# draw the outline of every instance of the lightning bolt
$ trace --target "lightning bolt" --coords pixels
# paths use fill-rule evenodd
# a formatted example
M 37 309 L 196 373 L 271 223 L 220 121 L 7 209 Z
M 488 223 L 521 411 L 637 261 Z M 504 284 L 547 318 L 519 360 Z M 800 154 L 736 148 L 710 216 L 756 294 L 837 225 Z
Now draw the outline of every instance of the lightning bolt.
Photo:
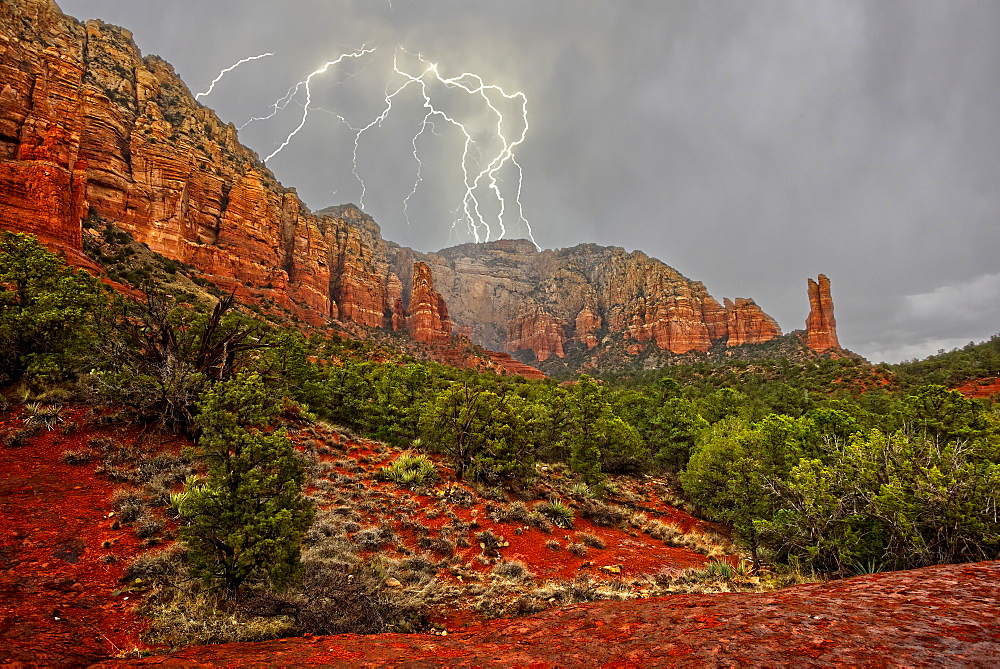
M 416 88 L 422 100 L 423 115 L 411 142 L 416 171 L 412 189 L 403 201 L 403 212 L 408 228 L 411 224 L 409 213 L 411 199 L 416 195 L 423 180 L 423 166 L 418 145 L 426 132 L 440 136 L 437 124 L 445 124 L 458 130 L 463 143 L 460 163 L 464 191 L 460 205 L 455 209 L 449 239 L 458 237 L 459 226 L 463 224 L 476 242 L 503 238 L 507 232 L 504 222 L 510 197 L 501 191 L 501 171 L 512 170 L 517 179 L 513 203 L 530 240 L 540 249 L 534 239 L 531 225 L 525 216 L 522 203 L 523 171 L 515 156 L 515 151 L 525 141 L 529 128 L 526 94 L 521 91 L 509 93 L 500 86 L 488 83 L 478 74 L 467 72 L 451 77 L 442 76 L 436 63 L 429 62 L 421 53 L 413 54 L 398 46 L 393 56 L 392 74 L 383 92 L 384 108 L 377 116 L 357 127 L 336 112 L 312 106 L 311 84 L 314 78 L 324 74 L 345 60 L 360 58 L 377 50 L 364 45 L 359 49 L 329 61 L 289 88 L 284 96 L 274 102 L 268 114 L 251 118 L 239 126 L 240 130 L 252 123 L 273 118 L 304 94 L 301 117 L 298 124 L 263 161 L 268 162 L 286 148 L 305 125 L 311 110 L 329 113 L 354 132 L 352 171 L 361 188 L 359 205 L 363 210 L 367 186 L 358 166 L 363 135 L 381 126 L 393 111 L 395 98 L 412 86 Z M 490 135 L 490 144 L 499 146 L 495 153 L 484 157 L 483 147 L 475 139 L 467 124 L 435 102 L 431 84 L 458 91 L 480 100 L 484 113 L 495 119 L 495 128 Z M 501 109 L 507 103 L 511 103 L 520 109 L 520 132 L 508 138 L 506 128 L 509 123 Z M 423 69 L 410 72 L 399 64 L 399 51 L 418 60 Z M 495 219 L 485 217 L 482 208 L 484 192 L 491 194 L 497 211 Z M 220 73 L 213 85 L 226 73 L 244 62 L 272 54 L 264 54 L 243 60 Z
M 362 135 L 373 127 L 380 127 L 392 110 L 394 98 L 411 85 L 416 85 L 423 99 L 426 112 L 411 142 L 417 170 L 413 188 L 404 200 L 404 214 L 408 227 L 410 223 L 408 212 L 409 201 L 416 193 L 422 180 L 422 166 L 417 145 L 418 140 L 428 128 L 437 135 L 433 120 L 437 117 L 457 128 L 464 138 L 461 162 L 464 190 L 461 210 L 464 215 L 452 223 L 453 230 L 463 219 L 476 242 L 488 241 L 492 235 L 491 225 L 482 214 L 477 193 L 483 184 L 493 193 L 499 206 L 496 222 L 499 229 L 498 239 L 505 237 L 506 231 L 503 219 L 507 204 L 498 183 L 500 170 L 509 163 L 516 169 L 517 183 L 515 198 L 519 218 L 524 224 L 530 239 L 536 245 L 530 223 L 524 215 L 521 200 L 523 172 L 514 155 L 514 150 L 525 140 L 529 126 L 527 114 L 527 99 L 523 92 L 508 93 L 499 86 L 485 83 L 479 75 L 465 72 L 455 77 L 446 78 L 440 74 L 437 64 L 428 61 L 420 54 L 416 54 L 419 61 L 426 66 L 423 71 L 415 74 L 400 69 L 397 53 L 393 59 L 393 72 L 404 79 L 403 83 L 390 93 L 387 86 L 385 96 L 386 105 L 381 113 L 370 122 L 356 131 L 353 156 L 353 171 L 362 188 L 359 204 L 363 209 L 366 185 L 357 168 L 358 154 Z M 470 172 L 470 150 L 479 147 L 464 124 L 435 105 L 428 90 L 428 80 L 436 81 L 448 88 L 457 88 L 469 95 L 480 96 L 491 114 L 496 116 L 496 136 L 502 146 L 497 154 L 476 174 L 474 166 Z M 511 142 L 504 134 L 504 115 L 490 97 L 491 91 L 507 100 L 520 100 L 522 128 L 519 138 Z
M 244 63 L 275 55 L 270 52 L 242 59 L 228 68 L 223 69 L 211 83 L 207 91 L 195 95 L 196 100 L 211 94 L 216 84 L 229 72 L 230 72 Z
M 346 58 L 358 58 L 374 52 L 375 48 L 368 49 L 363 45 L 360 49 L 354 52 L 341 54 L 337 59 L 329 61 L 311 73 L 303 80 L 294 85 L 282 100 L 285 100 L 285 107 L 302 87 L 305 91 L 305 100 L 302 117 L 296 128 L 290 132 L 284 141 L 269 155 L 264 159 L 265 163 L 279 153 L 290 143 L 292 139 L 304 126 L 308 117 L 311 101 L 311 94 L 310 83 L 314 77 L 325 73 L 329 68 L 338 64 Z M 278 110 L 280 100 L 275 105 L 275 114 Z

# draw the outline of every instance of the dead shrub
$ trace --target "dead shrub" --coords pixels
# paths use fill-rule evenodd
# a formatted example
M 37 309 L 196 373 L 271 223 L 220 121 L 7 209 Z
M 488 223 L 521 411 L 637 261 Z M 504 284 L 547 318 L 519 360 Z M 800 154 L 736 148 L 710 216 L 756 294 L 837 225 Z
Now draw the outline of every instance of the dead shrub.
M 595 535 L 588 533 L 580 532 L 576 534 L 576 541 L 581 543 L 589 547 L 597 549 L 604 549 L 606 545 L 603 539 Z

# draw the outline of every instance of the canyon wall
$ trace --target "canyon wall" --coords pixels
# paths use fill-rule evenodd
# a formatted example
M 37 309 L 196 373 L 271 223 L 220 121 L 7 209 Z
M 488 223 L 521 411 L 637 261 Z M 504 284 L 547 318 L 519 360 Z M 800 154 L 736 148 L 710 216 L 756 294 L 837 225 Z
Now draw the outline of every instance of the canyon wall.
M 196 101 L 168 63 L 155 56 L 142 56 L 129 31 L 94 20 L 82 23 L 63 15 L 51 0 L 5 0 L 0 6 L 0 228 L 34 233 L 78 264 L 89 264 L 82 251 L 82 221 L 109 220 L 158 253 L 188 263 L 243 300 L 276 306 L 316 325 L 336 320 L 351 327 L 404 331 L 419 342 L 441 344 L 461 334 L 480 346 L 538 361 L 593 358 L 612 345 L 632 356 L 651 349 L 678 354 L 767 342 L 782 334 L 776 323 L 750 299 L 716 301 L 701 284 L 641 252 L 586 244 L 566 249 L 539 251 L 525 239 L 462 245 L 427 255 L 383 240 L 379 227 L 368 215 L 349 204 L 310 213 L 293 189 L 282 187 L 254 152 L 239 143 L 236 128 Z M 809 345 L 818 351 L 837 346 L 828 287 L 824 303 L 821 274 L 814 316 L 810 314 Z
M 585 355 L 610 336 L 623 338 L 625 346 L 635 351 L 649 345 L 674 353 L 703 352 L 718 344 L 729 346 L 762 343 L 781 335 L 780 327 L 752 301 L 741 298 L 721 306 L 699 282 L 692 281 L 665 264 L 638 251 L 629 253 L 620 248 L 586 244 L 566 249 L 539 251 L 527 240 L 503 240 L 479 244 L 465 244 L 429 254 L 396 252 L 399 273 L 417 259 L 429 265 L 456 325 L 467 327 L 472 340 L 488 348 L 526 354 L 538 361 L 565 357 L 571 347 Z

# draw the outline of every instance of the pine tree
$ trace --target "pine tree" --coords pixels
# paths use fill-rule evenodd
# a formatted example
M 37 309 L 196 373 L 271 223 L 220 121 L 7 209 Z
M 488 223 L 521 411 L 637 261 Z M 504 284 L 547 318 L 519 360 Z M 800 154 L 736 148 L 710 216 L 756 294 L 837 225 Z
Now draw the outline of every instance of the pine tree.
M 314 508 L 301 493 L 305 472 L 295 456 L 294 447 L 282 431 L 265 432 L 273 411 L 260 377 L 256 374 L 241 374 L 235 378 L 218 384 L 208 391 L 198 405 L 201 412 L 195 421 L 202 431 L 199 441 L 201 455 L 208 469 L 208 479 L 190 484 L 180 499 L 179 510 L 189 523 L 181 529 L 181 538 L 188 546 L 193 572 L 207 582 L 218 582 L 230 593 L 235 593 L 245 582 L 265 579 L 277 590 L 286 585 L 299 574 L 301 541 L 314 516 Z
M 16 381 L 25 376 L 58 380 L 67 377 L 84 366 L 93 343 L 93 311 L 104 298 L 99 283 L 84 271 L 72 268 L 30 235 L 0 232 L 0 384 L 5 380 Z

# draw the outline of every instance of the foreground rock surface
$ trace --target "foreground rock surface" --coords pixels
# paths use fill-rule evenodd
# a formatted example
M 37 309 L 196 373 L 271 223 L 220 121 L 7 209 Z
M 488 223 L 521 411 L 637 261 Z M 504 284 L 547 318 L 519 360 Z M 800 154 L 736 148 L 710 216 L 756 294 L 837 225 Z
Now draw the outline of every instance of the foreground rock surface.
M 617 666 L 770 666 L 891 665 L 997 666 L 1000 662 L 1000 561 L 869 575 L 828 583 L 792 587 L 772 594 L 683 595 L 632 602 L 603 602 L 572 606 L 520 619 L 496 621 L 473 631 L 441 637 L 423 635 L 343 636 L 286 639 L 254 644 L 231 644 L 191 648 L 170 656 L 128 661 L 129 665 L 200 666 L 530 666 L 534 667 Z

